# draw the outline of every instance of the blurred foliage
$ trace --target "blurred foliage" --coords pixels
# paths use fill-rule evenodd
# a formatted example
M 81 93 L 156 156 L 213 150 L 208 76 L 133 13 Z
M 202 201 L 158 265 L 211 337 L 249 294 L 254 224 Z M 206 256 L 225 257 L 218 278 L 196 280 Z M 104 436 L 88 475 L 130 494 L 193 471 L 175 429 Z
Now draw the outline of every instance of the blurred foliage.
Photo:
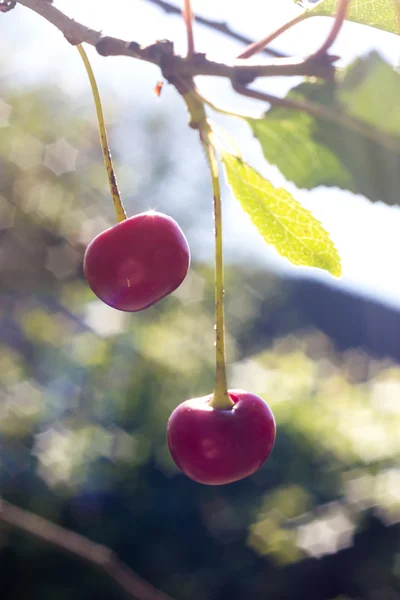
M 269 461 L 252 477 L 225 487 L 208 487 L 194 483 L 178 472 L 167 450 L 164 427 L 173 408 L 183 400 L 211 392 L 214 376 L 213 265 L 195 263 L 183 285 L 170 297 L 143 313 L 126 316 L 97 302 L 82 277 L 82 257 L 86 243 L 113 220 L 95 124 L 81 115 L 55 88 L 11 91 L 3 86 L 0 101 L 0 489 L 6 499 L 112 547 L 136 571 L 178 599 L 237 599 L 312 600 L 357 598 L 391 600 L 400 599 L 398 545 L 400 512 L 399 427 L 400 367 L 372 359 L 360 351 L 338 353 L 328 338 L 315 330 L 273 339 L 264 333 L 266 318 L 260 307 L 290 306 L 277 277 L 233 266 L 226 271 L 227 341 L 231 387 L 245 388 L 261 395 L 272 406 L 278 425 L 277 444 Z M 0 527 L 0 569 L 3 600 L 120 598 L 119 593 L 103 575 L 24 536 Z M 164 185 L 163 144 L 156 141 L 163 130 L 144 122 L 142 130 L 153 137 L 144 161 L 161 168 L 152 172 L 157 186 Z M 116 173 L 137 173 L 135 159 L 128 166 L 116 152 Z

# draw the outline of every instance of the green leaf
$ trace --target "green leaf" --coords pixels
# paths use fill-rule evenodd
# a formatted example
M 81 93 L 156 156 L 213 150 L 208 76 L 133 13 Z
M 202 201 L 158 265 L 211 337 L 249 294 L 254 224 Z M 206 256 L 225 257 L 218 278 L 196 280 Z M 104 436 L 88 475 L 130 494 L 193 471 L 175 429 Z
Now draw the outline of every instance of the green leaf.
M 229 153 L 222 153 L 222 159 L 228 182 L 234 195 L 239 201 L 243 209 L 249 216 L 266 242 L 273 245 L 281 255 L 288 258 L 293 264 L 320 268 L 328 271 L 335 276 L 340 276 L 341 272 L 340 258 L 334 245 L 319 221 L 314 218 L 311 213 L 293 198 L 290 193 L 283 189 L 278 189 L 251 167 L 239 158 Z
M 398 0 L 353 0 L 351 1 L 347 19 L 362 24 L 371 26 L 393 33 L 398 32 L 398 26 L 395 2 Z M 313 16 L 332 16 L 336 13 L 337 0 L 323 0 L 306 12 L 305 18 Z M 313 2 L 304 2 L 303 6 L 308 9 Z
M 285 177 L 301 188 L 311 189 L 320 185 L 340 187 L 364 195 L 372 201 L 380 200 L 390 205 L 400 204 L 400 116 L 397 100 L 400 96 L 400 76 L 376 52 L 359 59 L 349 67 L 342 78 L 335 83 L 304 83 L 290 91 L 288 98 L 312 103 L 321 107 L 326 116 L 315 117 L 299 110 L 277 107 L 271 108 L 262 119 L 246 119 L 262 147 L 264 155 L 268 162 L 277 166 Z
M 249 124 L 260 143 L 265 157 L 269 163 L 277 166 L 286 179 L 293 182 L 300 188 L 311 189 L 320 185 L 337 186 L 344 188 L 351 187 L 351 177 L 340 161 L 331 150 L 313 139 L 312 135 L 315 119 L 306 113 L 286 108 L 272 108 L 262 119 L 246 118 Z M 300 100 L 307 99 L 307 92 L 311 91 L 310 84 L 302 84 L 290 96 Z

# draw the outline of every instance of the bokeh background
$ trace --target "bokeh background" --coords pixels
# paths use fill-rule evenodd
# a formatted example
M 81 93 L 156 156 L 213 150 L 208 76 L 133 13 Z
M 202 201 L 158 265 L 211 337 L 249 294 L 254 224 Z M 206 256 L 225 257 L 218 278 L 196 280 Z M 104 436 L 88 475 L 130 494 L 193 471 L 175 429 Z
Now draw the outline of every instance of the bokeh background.
M 314 209 L 331 233 L 344 259 L 344 280 L 337 282 L 318 272 L 291 267 L 265 246 L 224 188 L 225 215 L 227 346 L 230 385 L 259 393 L 273 408 L 278 428 L 277 444 L 269 460 L 254 476 L 228 486 L 208 487 L 190 481 L 177 470 L 166 447 L 165 428 L 170 413 L 180 401 L 211 392 L 214 376 L 214 319 L 212 203 L 206 166 L 194 132 L 188 128 L 183 102 L 167 85 L 159 100 L 152 91 L 160 75 L 153 67 L 124 59 L 102 59 L 90 52 L 102 88 L 111 145 L 120 186 L 129 214 L 152 208 L 169 213 L 184 227 L 194 255 L 189 277 L 174 294 L 143 313 L 128 315 L 114 311 L 96 300 L 82 277 L 82 257 L 88 241 L 114 222 L 88 84 L 77 52 L 49 25 L 20 7 L 0 19 L 0 493 L 6 500 L 112 548 L 137 573 L 178 600 L 349 600 L 398 600 L 400 596 L 400 348 L 399 277 L 394 268 L 398 238 L 386 233 L 399 219 L 399 212 L 331 189 L 295 195 Z M 0 596 L 6 600 L 116 599 L 123 596 L 106 576 L 0 522 Z M 128 27 L 144 42 L 168 36 L 184 49 L 183 24 L 142 0 L 129 3 L 58 3 L 84 22 L 129 39 Z M 211 2 L 197 2 L 204 15 L 231 18 L 236 28 L 251 36 L 254 23 L 224 2 L 214 11 Z M 199 29 L 200 45 L 221 56 L 240 50 L 233 42 Z M 374 45 L 394 60 L 392 35 L 360 36 L 360 53 Z M 261 169 L 261 158 L 246 129 L 222 120 Z M 308 49 L 304 32 L 281 40 L 281 50 Z M 222 83 L 206 81 L 203 88 L 216 98 L 235 101 Z M 369 228 L 374 226 L 375 262 L 368 259 L 370 241 Z M 314 39 L 317 43 L 328 25 L 319 19 Z M 354 29 L 346 30 L 341 50 L 346 51 Z M 283 180 L 274 168 L 266 172 L 279 185 Z M 292 15 L 289 4 L 274 20 Z M 284 91 L 287 82 L 276 81 L 274 92 Z M 263 34 L 258 20 L 252 35 Z M 258 9 L 256 2 L 248 2 L 248 12 Z

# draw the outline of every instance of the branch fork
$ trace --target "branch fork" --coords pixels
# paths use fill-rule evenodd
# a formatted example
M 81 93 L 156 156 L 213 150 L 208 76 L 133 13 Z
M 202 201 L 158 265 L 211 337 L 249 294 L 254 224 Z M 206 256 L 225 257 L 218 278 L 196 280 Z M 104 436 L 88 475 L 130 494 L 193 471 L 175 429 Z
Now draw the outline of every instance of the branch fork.
M 113 37 L 102 36 L 101 32 L 94 30 L 75 21 L 67 16 L 46 0 L 19 0 L 18 3 L 32 10 L 47 20 L 60 30 L 71 44 L 76 45 L 84 42 L 95 47 L 101 56 L 126 56 L 142 60 L 157 65 L 161 70 L 169 72 L 175 82 L 178 79 L 192 78 L 200 75 L 223 77 L 246 85 L 259 77 L 280 76 L 299 76 L 316 77 L 331 80 L 334 74 L 333 63 L 337 57 L 323 56 L 305 59 L 297 58 L 277 58 L 258 64 L 250 64 L 244 59 L 237 59 L 228 64 L 208 59 L 206 55 L 201 53 L 190 53 L 185 57 L 176 55 L 173 50 L 173 43 L 165 40 L 144 47 L 135 41 L 128 41 Z

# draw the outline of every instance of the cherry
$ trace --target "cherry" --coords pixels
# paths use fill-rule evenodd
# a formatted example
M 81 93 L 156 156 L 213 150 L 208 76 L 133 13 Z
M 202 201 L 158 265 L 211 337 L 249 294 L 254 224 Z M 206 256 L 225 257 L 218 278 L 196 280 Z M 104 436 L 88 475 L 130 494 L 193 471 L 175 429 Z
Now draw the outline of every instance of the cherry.
M 219 485 L 234 482 L 250 475 L 257 471 L 271 453 L 275 441 L 276 429 L 274 417 L 270 408 L 258 395 L 242 390 L 229 390 L 228 394 L 233 403 L 231 409 L 218 409 L 209 405 L 213 395 L 192 399 L 182 403 L 171 414 L 167 428 L 167 440 L 172 457 L 179 468 L 192 479 L 200 483 L 211 485 Z
M 148 211 L 124 220 L 96 236 L 87 247 L 84 258 L 84 273 L 87 281 L 93 292 L 104 302 L 115 309 L 131 312 L 139 311 L 149 307 L 178 288 L 186 276 L 190 263 L 190 251 L 186 238 L 176 221 L 167 215 L 153 211 Z

